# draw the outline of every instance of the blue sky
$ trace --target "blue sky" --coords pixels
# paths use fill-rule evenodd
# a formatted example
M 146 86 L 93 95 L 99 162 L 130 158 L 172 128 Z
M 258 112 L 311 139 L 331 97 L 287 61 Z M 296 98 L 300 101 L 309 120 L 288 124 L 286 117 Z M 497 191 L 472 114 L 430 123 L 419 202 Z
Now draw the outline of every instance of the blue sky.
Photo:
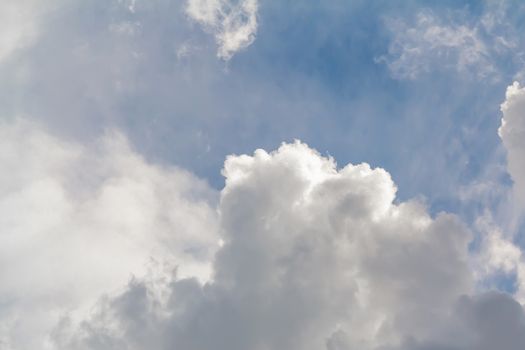
M 506 89 L 516 81 L 523 84 L 525 71 L 524 6 L 520 1 L 355 1 L 173 0 L 51 1 L 45 4 L 30 0 L 16 4 L 7 0 L 0 8 L 0 79 L 0 116 L 7 141 L 1 147 L 29 157 L 18 165 L 2 164 L 17 169 L 12 177 L 4 179 L 5 208 L 25 201 L 8 202 L 7 195 L 44 180 L 57 181 L 68 199 L 80 208 L 89 207 L 85 198 L 99 198 L 98 194 L 116 193 L 115 200 L 99 204 L 120 219 L 119 208 L 126 205 L 138 221 L 121 223 L 135 228 L 148 221 L 129 242 L 149 241 L 144 251 L 122 249 L 122 261 L 136 261 L 133 269 L 114 263 L 118 282 L 130 275 L 147 276 L 141 261 L 153 255 L 174 256 L 188 266 L 187 275 L 204 270 L 231 272 L 238 256 L 235 247 L 219 250 L 228 238 L 237 243 L 234 231 L 252 224 L 241 224 L 235 214 L 226 224 L 222 216 L 244 201 L 260 201 L 262 214 L 265 203 L 280 203 L 262 193 L 242 192 L 230 207 L 223 207 L 236 192 L 236 174 L 255 168 L 247 178 L 262 189 L 281 180 L 255 166 L 262 156 L 244 166 L 243 159 L 259 148 L 270 152 L 298 140 L 337 162 L 339 170 L 348 164 L 366 163 L 387 170 L 397 189 L 394 205 L 418 202 L 440 228 L 439 212 L 455 214 L 472 236 L 468 243 L 474 290 L 501 289 L 520 301 L 521 248 L 523 240 L 521 192 L 521 144 L 497 133 L 503 116 L 500 105 L 510 99 Z M 158 217 L 172 217 L 163 212 L 141 217 L 138 206 L 119 203 L 137 188 L 149 188 L 159 207 L 169 203 L 194 219 L 170 222 L 168 226 Z M 57 222 L 58 232 L 82 224 L 113 236 L 118 219 L 94 211 L 77 217 L 66 210 Z M 16 310 L 34 300 L 13 288 L 0 293 L 0 324 L 11 324 Z M 79 309 L 118 287 L 105 284 L 108 278 L 85 283 L 94 288 L 68 306 L 52 304 L 52 310 Z M 270 169 L 289 166 L 305 150 L 296 144 L 268 156 L 275 164 Z M 0 340 L 22 350 L 35 345 L 21 344 L 17 333 L 7 326 Z M 148 231 L 185 232 L 180 241 L 164 237 L 148 240 Z M 49 159 L 33 146 L 39 142 L 19 143 L 20 134 L 49 145 Z M 104 184 L 129 184 L 136 180 L 143 185 L 112 192 Z M 388 197 L 388 191 L 368 183 L 355 182 L 356 188 L 366 188 Z M 38 172 L 42 164 L 70 170 Z M 43 321 L 33 328 L 47 333 L 51 321 Z M 224 167 L 226 157 L 237 154 L 230 171 Z M 158 253 L 161 242 L 175 251 Z M 174 178 L 174 187 L 164 188 L 163 180 Z M 393 347 L 424 348 L 399 342 Z M 175 193 L 170 201 L 157 193 Z M 5 211 L 5 222 L 18 222 Z M 212 258 L 217 250 L 229 258 Z M 476 298 L 467 286 L 462 293 Z M 22 272 L 28 265 L 16 262 Z M 518 131 L 519 122 L 508 122 Z M 219 249 L 209 242 L 221 241 Z M 193 233 L 211 231 L 210 236 Z M 2 315 L 2 304 L 10 305 Z M 454 279 L 449 285 L 462 285 Z

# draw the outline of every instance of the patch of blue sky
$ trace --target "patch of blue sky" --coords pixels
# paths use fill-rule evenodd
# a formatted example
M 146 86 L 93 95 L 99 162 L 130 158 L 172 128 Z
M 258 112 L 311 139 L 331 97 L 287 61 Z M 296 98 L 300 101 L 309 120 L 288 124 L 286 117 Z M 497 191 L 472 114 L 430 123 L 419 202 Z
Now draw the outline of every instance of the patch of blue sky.
M 517 281 L 517 276 L 515 272 L 508 273 L 501 273 L 495 274 L 489 278 L 482 281 L 478 287 L 482 290 L 489 290 L 493 289 L 508 293 L 512 295 L 517 292 L 518 288 Z

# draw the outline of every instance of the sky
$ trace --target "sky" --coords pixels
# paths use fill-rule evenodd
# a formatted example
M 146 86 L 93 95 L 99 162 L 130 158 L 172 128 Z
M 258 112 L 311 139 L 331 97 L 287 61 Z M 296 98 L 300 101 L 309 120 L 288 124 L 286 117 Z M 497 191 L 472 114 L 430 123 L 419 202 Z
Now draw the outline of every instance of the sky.
M 521 1 L 199 0 L 0 0 L 0 350 L 269 350 L 284 349 L 297 350 L 521 350 L 525 348 L 525 120 L 525 5 Z

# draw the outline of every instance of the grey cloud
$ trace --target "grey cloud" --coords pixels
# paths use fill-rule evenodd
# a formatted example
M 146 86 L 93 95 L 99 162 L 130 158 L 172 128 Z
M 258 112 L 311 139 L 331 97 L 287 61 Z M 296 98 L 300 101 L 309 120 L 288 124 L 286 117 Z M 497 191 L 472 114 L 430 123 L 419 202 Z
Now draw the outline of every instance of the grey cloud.
M 440 338 L 424 341 L 408 340 L 400 347 L 395 349 L 418 350 L 467 350 L 471 349 L 488 350 L 498 349 L 513 350 L 523 349 L 525 345 L 525 314 L 522 306 L 510 296 L 499 292 L 490 292 L 472 297 L 463 296 L 458 301 L 451 316 L 447 321 L 447 325 L 437 334 Z

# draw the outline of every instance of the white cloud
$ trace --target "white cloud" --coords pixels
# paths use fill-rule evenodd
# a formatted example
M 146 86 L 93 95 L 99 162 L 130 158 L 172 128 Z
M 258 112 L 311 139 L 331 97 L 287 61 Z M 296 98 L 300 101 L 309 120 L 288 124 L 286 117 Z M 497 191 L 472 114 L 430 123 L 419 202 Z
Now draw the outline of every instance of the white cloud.
M 388 173 L 381 169 L 372 169 L 366 164 L 350 165 L 338 170 L 333 159 L 324 158 L 303 143 L 283 144 L 272 154 L 259 149 L 253 155 L 229 156 L 223 170 L 226 180 L 219 206 L 223 244 L 215 260 L 213 280 L 202 286 L 196 280 L 175 278 L 159 284 L 154 277 L 132 281 L 123 293 L 101 301 L 92 316 L 79 326 L 65 320 L 55 329 L 54 338 L 59 349 L 168 349 L 176 347 L 187 349 L 344 349 L 349 348 L 372 349 L 382 346 L 400 344 L 411 337 L 417 340 L 431 338 L 438 325 L 445 325 L 458 297 L 471 291 L 471 275 L 467 262 L 469 234 L 454 215 L 443 214 L 431 218 L 422 203 L 415 201 L 395 203 L 396 189 Z
M 59 140 L 32 123 L 20 121 L 13 123 L 1 123 L 0 129 L 0 240 L 0 349 L 34 349 L 43 347 L 43 338 L 62 312 L 70 311 L 79 316 L 102 294 L 119 288 L 134 274 L 142 275 L 151 258 L 161 264 L 179 265 L 179 276 L 196 276 L 205 280 L 209 274 L 209 261 L 217 245 L 216 213 L 211 204 L 215 195 L 206 184 L 180 169 L 149 164 L 131 149 L 121 134 L 111 132 L 89 147 Z
M 257 29 L 257 20 L 258 0 L 188 0 L 186 8 L 186 12 L 189 17 L 202 25 L 205 30 L 213 34 L 219 47 L 217 53 L 218 57 L 228 61 L 236 52 L 249 46 L 255 40 L 255 36 Z

